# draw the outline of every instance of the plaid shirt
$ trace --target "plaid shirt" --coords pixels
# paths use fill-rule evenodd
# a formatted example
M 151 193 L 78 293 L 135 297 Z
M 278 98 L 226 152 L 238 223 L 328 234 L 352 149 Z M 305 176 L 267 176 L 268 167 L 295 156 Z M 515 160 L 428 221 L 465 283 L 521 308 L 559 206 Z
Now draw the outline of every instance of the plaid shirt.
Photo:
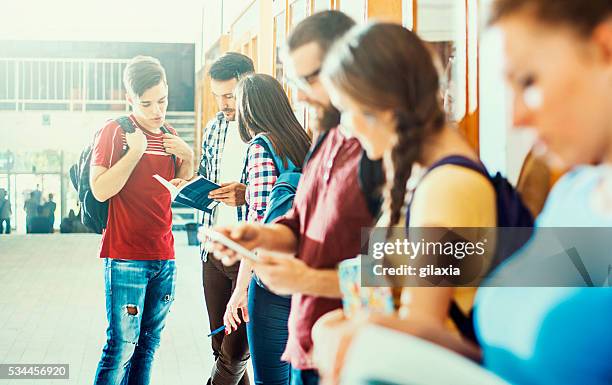
M 219 112 L 216 117 L 207 124 L 204 134 L 204 139 L 202 145 L 202 156 L 198 171 L 198 174 L 216 183 L 219 183 L 220 166 L 226 139 L 229 123 L 225 118 L 223 113 Z M 203 217 L 202 224 L 207 227 L 213 226 L 215 217 L 216 207 L 211 213 L 203 212 Z M 243 221 L 245 206 L 237 206 L 237 221 Z M 202 258 L 205 262 L 208 253 L 204 247 L 201 251 Z
M 273 156 L 260 144 L 251 141 L 248 150 L 246 163 L 242 183 L 247 185 L 245 194 L 248 207 L 247 212 L 247 221 L 254 222 L 262 222 L 265 215 L 269 197 L 274 184 L 276 181 L 279 173 L 275 166 Z

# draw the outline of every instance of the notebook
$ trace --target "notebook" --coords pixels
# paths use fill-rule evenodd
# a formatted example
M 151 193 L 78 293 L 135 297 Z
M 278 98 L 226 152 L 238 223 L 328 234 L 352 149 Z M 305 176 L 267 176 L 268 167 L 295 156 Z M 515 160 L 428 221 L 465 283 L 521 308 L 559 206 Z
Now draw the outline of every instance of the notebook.
M 169 190 L 173 201 L 210 213 L 220 202 L 208 198 L 208 193 L 221 187 L 219 185 L 201 176 L 195 178 L 180 188 L 178 188 L 162 177 L 156 174 L 152 176 Z

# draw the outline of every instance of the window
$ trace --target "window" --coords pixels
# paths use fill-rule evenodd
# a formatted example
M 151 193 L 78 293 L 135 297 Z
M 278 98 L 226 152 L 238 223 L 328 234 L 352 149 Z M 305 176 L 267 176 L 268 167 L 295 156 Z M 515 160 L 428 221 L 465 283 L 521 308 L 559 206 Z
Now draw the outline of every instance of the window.
M 339 0 L 339 10 L 345 13 L 355 20 L 357 23 L 364 22 L 367 17 L 367 0 Z
M 418 0 L 417 5 L 417 13 L 416 32 L 424 40 L 428 42 L 437 56 L 440 72 L 441 94 L 448 119 L 453 122 L 460 122 L 466 114 L 466 73 L 467 69 L 466 58 L 466 10 L 463 2 L 459 2 L 455 0 Z
M 325 10 L 330 10 L 331 8 L 331 1 L 329 0 L 312 0 L 312 7 L 313 12 L 311 13 L 314 13 Z
M 274 18 L 274 76 L 279 82 L 283 83 L 284 75 L 284 71 L 283 64 L 281 60 L 281 51 L 285 42 L 286 20 L 286 13 L 287 12 L 283 11 Z

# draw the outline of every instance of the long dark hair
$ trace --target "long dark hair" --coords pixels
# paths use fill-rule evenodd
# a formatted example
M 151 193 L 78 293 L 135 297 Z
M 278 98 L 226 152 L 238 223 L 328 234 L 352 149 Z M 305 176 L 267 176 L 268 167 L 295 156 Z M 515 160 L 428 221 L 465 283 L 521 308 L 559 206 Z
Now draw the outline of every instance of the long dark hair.
M 396 24 L 386 23 L 376 23 L 354 28 L 332 48 L 325 61 L 323 68 L 323 76 L 330 80 L 334 86 L 362 105 L 377 109 L 394 110 L 397 123 L 396 128 L 397 140 L 392 149 L 390 157 L 385 157 L 386 184 L 384 193 L 386 210 L 389 214 L 389 226 L 395 226 L 399 221 L 406 194 L 406 183 L 410 177 L 413 164 L 421 160 L 423 144 L 428 138 L 441 131 L 445 124 L 445 117 L 439 98 L 439 79 L 430 53 L 425 44 L 412 32 Z
M 261 133 L 266 134 L 272 143 L 275 152 L 283 161 L 286 168 L 288 158 L 297 166 L 301 167 L 310 146 L 311 140 L 297 119 L 291 107 L 288 99 L 281 85 L 274 77 L 264 74 L 249 74 L 242 78 L 236 86 L 236 110 L 240 136 L 244 142 L 249 142 L 253 137 Z

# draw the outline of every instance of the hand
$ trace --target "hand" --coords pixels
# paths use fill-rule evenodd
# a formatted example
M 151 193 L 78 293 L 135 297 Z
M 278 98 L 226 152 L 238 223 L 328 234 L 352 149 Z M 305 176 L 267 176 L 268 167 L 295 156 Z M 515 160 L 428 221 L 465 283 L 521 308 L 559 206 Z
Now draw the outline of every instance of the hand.
M 315 324 L 312 329 L 313 349 L 313 360 L 321 376 L 322 384 L 326 385 L 339 383 L 340 377 L 346 356 L 350 346 L 355 336 L 362 327 L 367 324 L 367 316 L 362 314 L 350 319 L 345 318 L 344 314 L 342 309 L 337 309 L 322 316 Z
M 186 184 L 188 183 L 188 181 L 184 179 L 180 178 L 176 178 L 169 181 L 171 184 L 178 188 L 180 188 Z
M 240 310 L 244 322 L 249 322 L 248 307 L 247 305 L 248 301 L 248 293 L 246 288 L 242 288 L 236 287 L 229 300 L 226 309 L 223 319 L 226 327 L 225 334 L 227 335 L 236 330 L 242 322 L 237 312 Z
M 125 133 L 125 137 L 129 149 L 139 156 L 142 156 L 146 150 L 147 146 L 147 140 L 145 134 L 139 129 L 135 129 L 134 133 Z
M 243 223 L 238 225 L 229 227 L 215 227 L 214 230 L 221 233 L 250 250 L 257 248 L 263 244 L 262 227 L 261 225 L 253 223 Z M 207 251 L 211 252 L 215 258 L 221 260 L 223 264 L 229 266 L 234 264 L 240 260 L 240 255 L 223 245 L 213 241 L 211 239 L 207 245 Z M 205 236 L 201 235 L 199 239 L 204 240 Z
M 218 201 L 230 206 L 235 206 L 233 207 L 244 205 L 246 202 L 245 197 L 246 185 L 236 182 L 232 182 L 230 183 L 223 183 L 220 188 L 214 190 L 209 193 L 208 198 Z
M 167 153 L 172 154 L 181 159 L 185 161 L 189 161 L 193 162 L 194 154 L 192 149 L 184 140 L 177 136 L 171 134 L 165 133 L 163 136 L 163 145 Z
M 264 255 L 260 255 L 261 261 L 257 263 L 251 263 L 257 275 L 267 287 L 275 293 L 281 295 L 289 295 L 302 292 L 302 283 L 309 279 L 308 275 L 311 270 L 302 260 L 292 257 L 284 257 Z

